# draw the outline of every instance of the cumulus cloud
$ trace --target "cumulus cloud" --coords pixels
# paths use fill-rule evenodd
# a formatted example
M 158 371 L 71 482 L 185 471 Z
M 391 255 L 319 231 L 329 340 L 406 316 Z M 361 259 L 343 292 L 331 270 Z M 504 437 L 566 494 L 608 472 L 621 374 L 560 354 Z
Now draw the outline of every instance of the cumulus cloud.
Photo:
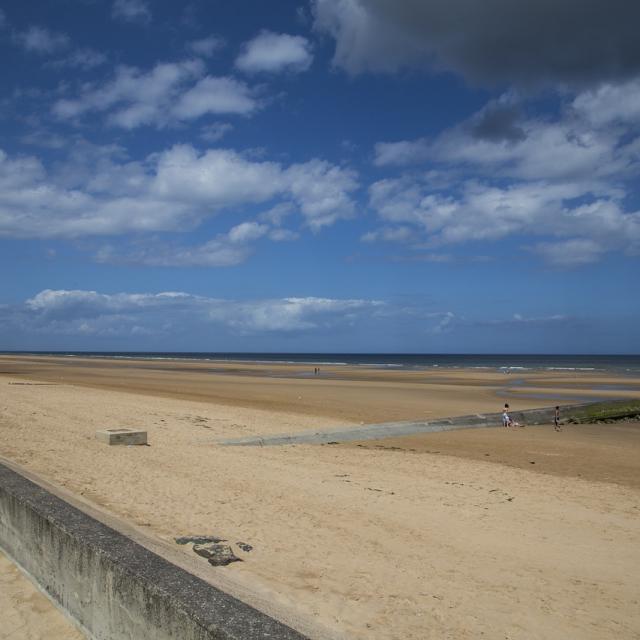
M 268 31 L 263 31 L 253 39 L 245 44 L 242 52 L 235 61 L 235 66 L 242 71 L 248 73 L 264 72 L 275 73 L 284 71 L 295 72 L 302 72 L 309 68 L 313 59 L 310 42 L 304 37 L 285 34 L 279 34 Z
M 252 221 L 246 221 L 233 227 L 226 233 L 221 233 L 204 243 L 191 245 L 162 242 L 155 239 L 144 242 L 137 241 L 131 248 L 119 249 L 110 244 L 102 246 L 95 256 L 95 260 L 102 263 L 131 264 L 159 267 L 224 267 L 235 266 L 244 262 L 253 254 L 256 242 L 264 237 L 274 242 L 284 242 L 296 240 L 300 235 L 292 230 Z
M 281 194 L 287 195 L 297 206 L 311 229 L 318 230 L 342 218 L 348 218 L 353 214 L 354 206 L 349 194 L 357 188 L 355 173 L 320 160 L 313 160 L 283 168 L 280 164 L 267 161 L 250 161 L 231 150 L 210 150 L 200 155 L 191 147 L 183 145 L 174 148 L 160 157 L 152 192 L 162 198 L 187 198 L 192 201 L 206 203 L 210 206 L 228 206 L 236 203 L 265 202 Z
M 143 0 L 114 0 L 112 7 L 112 16 L 117 19 L 127 22 L 147 24 L 151 19 L 151 12 L 149 8 L 148 3 Z
M 220 140 L 228 133 L 234 129 L 233 124 L 221 122 L 216 122 L 203 126 L 200 131 L 200 137 L 204 140 L 212 143 Z
M 640 5 L 624 0 L 545 0 L 515 3 L 510 0 L 490 0 L 480 3 L 473 0 L 403 0 L 313 0 L 316 30 L 329 34 L 336 42 L 334 63 L 353 74 L 368 71 L 393 72 L 404 66 L 416 66 L 438 71 L 443 70 L 457 72 L 472 82 L 493 85 L 501 83 L 529 86 L 553 84 L 586 85 L 632 77 L 640 71 L 640 47 L 635 26 L 640 20 Z
M 354 204 L 349 195 L 357 188 L 356 176 L 354 172 L 320 160 L 312 160 L 305 163 L 291 165 L 286 171 L 284 178 L 293 199 L 299 207 L 309 226 L 312 230 L 317 231 L 326 226 L 330 226 L 338 220 L 352 217 L 354 213 Z
M 27 30 L 14 34 L 14 40 L 18 43 L 27 51 L 39 54 L 51 54 L 66 49 L 69 45 L 69 39 L 67 35 L 55 32 L 40 26 L 32 25 Z
M 632 150 L 629 146 L 617 144 L 622 133 L 608 130 L 597 130 L 575 121 L 549 121 L 541 119 L 530 119 L 519 123 L 520 136 L 513 139 L 502 139 L 477 136 L 474 131 L 465 126 L 457 127 L 442 134 L 434 140 L 424 139 L 377 144 L 375 148 L 375 163 L 379 166 L 398 166 L 425 163 L 444 164 L 461 168 L 469 168 L 475 172 L 531 180 L 545 179 L 554 180 L 580 179 L 618 175 L 627 169 L 630 163 L 638 163 Z
M 467 121 L 444 131 L 436 137 L 376 144 L 374 161 L 377 166 L 405 166 L 415 164 L 439 164 L 460 169 L 466 168 L 481 174 L 529 180 L 591 180 L 595 178 L 624 177 L 637 172 L 639 168 L 637 148 L 638 140 L 630 127 L 612 126 L 613 111 L 622 112 L 632 119 L 635 96 L 625 85 L 625 90 L 620 90 L 618 106 L 601 107 L 600 92 L 584 92 L 563 107 L 560 114 L 554 118 L 522 116 L 509 94 L 490 103 Z
M 470 118 L 434 137 L 376 144 L 374 163 L 380 167 L 422 167 L 428 170 L 417 176 L 414 169 L 403 177 L 377 181 L 370 189 L 371 202 L 385 226 L 364 235 L 364 241 L 402 240 L 409 222 L 420 228 L 430 244 L 470 242 L 476 240 L 492 241 L 515 235 L 548 236 L 529 249 L 550 265 L 560 267 L 579 266 L 596 261 L 612 250 L 635 255 L 640 247 L 640 213 L 625 206 L 625 198 L 640 173 L 640 139 L 635 111 L 640 108 L 636 94 L 637 82 L 630 81 L 585 91 L 563 104 L 555 117 L 533 117 L 522 113 L 516 94 L 506 94 L 490 103 Z M 441 179 L 449 173 L 449 181 Z
M 605 83 L 596 88 L 581 93 L 573 101 L 573 108 L 587 121 L 597 127 L 613 124 L 621 124 L 633 126 L 637 129 L 640 119 L 640 77 L 621 83 Z
M 85 85 L 79 97 L 74 99 L 60 99 L 53 105 L 53 113 L 58 119 L 73 120 L 92 112 L 108 112 L 108 124 L 126 129 L 132 129 L 145 125 L 165 126 L 183 120 L 192 120 L 207 114 L 235 114 L 248 115 L 256 111 L 260 105 L 253 92 L 245 83 L 228 77 L 202 77 L 205 65 L 198 59 L 174 63 L 160 63 L 147 73 L 135 67 L 120 66 L 111 81 L 100 87 Z
M 220 234 L 205 243 L 191 246 L 182 246 L 168 245 L 155 242 L 148 243 L 144 248 L 140 248 L 126 253 L 119 252 L 110 246 L 103 247 L 96 256 L 97 262 L 140 264 L 148 266 L 179 267 L 197 266 L 214 267 L 224 267 L 237 265 L 245 261 L 252 252 L 252 243 L 269 234 L 269 226 L 254 222 L 244 222 L 235 226 L 227 234 Z
M 616 200 L 591 192 L 580 185 L 565 183 L 517 183 L 506 187 L 494 186 L 472 181 L 465 181 L 459 193 L 453 194 L 432 191 L 428 185 L 418 179 L 407 177 L 377 181 L 370 187 L 370 203 L 387 227 L 370 234 L 365 240 L 388 240 L 396 232 L 396 240 L 406 236 L 404 229 L 409 225 L 414 229 L 413 242 L 421 238 L 431 246 L 496 240 L 515 235 L 545 236 L 561 242 L 556 245 L 542 243 L 535 248 L 536 253 L 557 266 L 563 262 L 552 249 L 568 252 L 563 264 L 580 262 L 574 255 L 582 248 L 585 252 L 584 263 L 591 261 L 606 251 L 620 250 L 635 255 L 640 249 L 640 212 L 625 212 Z
M 43 290 L 9 313 L 0 314 L 0 320 L 18 322 L 28 325 L 33 332 L 79 335 L 133 335 L 189 332 L 195 327 L 220 327 L 239 335 L 300 332 L 329 328 L 345 324 L 352 324 L 365 317 L 372 311 L 385 306 L 381 301 L 362 299 L 337 299 L 313 297 L 291 297 L 243 301 L 197 296 L 181 292 L 143 293 L 123 293 L 109 294 L 83 290 Z
M 137 124 L 152 122 L 161 117 L 161 113 L 175 97 L 189 80 L 193 80 L 203 73 L 203 64 L 195 59 L 179 63 L 164 63 L 156 65 L 150 72 L 146 73 L 137 68 L 124 66 L 117 68 L 114 79 L 101 87 L 86 85 L 78 99 L 63 99 L 56 102 L 53 108 L 53 114 L 62 119 L 75 118 L 91 111 L 105 111 L 120 106 L 112 115 L 112 121 L 128 128 Z
M 213 77 L 207 76 L 199 81 L 196 85 L 182 95 L 173 109 L 173 113 L 179 120 L 189 120 L 198 118 L 208 113 L 217 114 L 236 114 L 249 115 L 258 109 L 259 105 L 250 88 L 242 82 L 229 77 Z
M 195 228 L 206 218 L 233 207 L 237 211 L 251 204 L 288 205 L 302 216 L 307 226 L 314 231 L 353 215 L 355 207 L 351 194 L 358 188 L 357 176 L 351 171 L 317 159 L 287 166 L 266 160 L 255 161 L 228 149 L 211 149 L 202 153 L 189 145 L 179 145 L 153 155 L 142 162 L 130 162 L 119 148 L 97 148 L 82 146 L 76 157 L 70 156 L 67 166 L 58 163 L 54 171 L 48 171 L 37 157 L 29 156 L 10 157 L 0 150 L 0 236 L 29 237 L 76 237 L 88 235 L 115 235 L 133 232 L 186 231 Z
M 353 322 L 359 314 L 366 313 L 384 303 L 373 300 L 351 299 L 341 300 L 311 297 L 295 297 L 258 302 L 238 303 L 231 310 L 220 307 L 211 310 L 209 315 L 211 319 L 224 321 L 234 328 L 243 331 L 299 331 L 316 329 L 322 326 L 329 327 L 345 322 Z

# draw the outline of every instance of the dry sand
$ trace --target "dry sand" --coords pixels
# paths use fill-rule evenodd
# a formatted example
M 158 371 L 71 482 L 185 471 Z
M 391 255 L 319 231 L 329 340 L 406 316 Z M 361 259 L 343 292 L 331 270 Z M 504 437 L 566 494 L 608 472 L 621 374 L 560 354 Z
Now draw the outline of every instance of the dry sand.
M 327 637 L 388 639 L 465 638 L 640 638 L 640 493 L 637 462 L 640 452 L 638 426 L 569 428 L 557 435 L 549 428 L 471 430 L 393 442 L 345 446 L 222 447 L 215 443 L 223 438 L 333 427 L 354 423 L 499 410 L 510 382 L 502 374 L 454 371 L 423 375 L 339 369 L 319 379 L 300 377 L 307 372 L 298 368 L 227 366 L 245 371 L 208 372 L 203 365 L 89 362 L 0 358 L 0 454 L 140 529 L 198 565 L 198 574 L 288 618 L 317 623 Z M 549 394 L 606 385 L 625 387 L 617 393 L 638 397 L 638 379 L 590 376 L 537 374 L 526 379 Z M 209 533 L 227 538 L 243 562 L 216 569 L 172 541 L 175 536 Z M 94 440 L 95 429 L 121 427 L 147 428 L 151 447 L 109 447 Z M 553 403 L 523 397 L 516 408 Z M 238 540 L 253 545 L 251 553 L 239 550 Z
M 65 615 L 53 605 L 51 601 L 42 593 L 33 584 L 5 555 L 0 552 L 0 640 L 83 640 L 85 637 Z

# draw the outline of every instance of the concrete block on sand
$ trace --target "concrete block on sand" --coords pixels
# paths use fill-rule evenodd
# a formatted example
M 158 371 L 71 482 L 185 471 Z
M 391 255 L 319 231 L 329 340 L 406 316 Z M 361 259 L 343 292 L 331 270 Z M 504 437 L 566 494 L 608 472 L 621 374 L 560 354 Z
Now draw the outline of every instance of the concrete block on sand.
M 110 445 L 147 445 L 147 431 L 134 430 L 123 428 L 118 429 L 106 429 L 96 431 L 96 437 L 99 441 L 104 442 Z

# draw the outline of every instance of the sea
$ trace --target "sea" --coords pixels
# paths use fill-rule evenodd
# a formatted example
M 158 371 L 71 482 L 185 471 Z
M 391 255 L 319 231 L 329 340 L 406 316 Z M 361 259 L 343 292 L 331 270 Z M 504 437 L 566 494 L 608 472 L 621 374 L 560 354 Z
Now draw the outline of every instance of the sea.
M 546 354 L 408 354 L 386 353 L 276 353 L 254 352 L 179 352 L 93 351 L 14 351 L 4 353 L 8 355 L 40 355 L 120 359 L 118 358 L 137 358 L 153 360 L 191 360 L 211 362 L 251 362 L 279 364 L 306 364 L 314 367 L 331 366 L 352 366 L 379 369 L 424 370 L 439 368 L 495 370 L 510 373 L 541 370 L 548 371 L 582 371 L 609 372 L 619 374 L 640 375 L 640 355 L 568 355 Z

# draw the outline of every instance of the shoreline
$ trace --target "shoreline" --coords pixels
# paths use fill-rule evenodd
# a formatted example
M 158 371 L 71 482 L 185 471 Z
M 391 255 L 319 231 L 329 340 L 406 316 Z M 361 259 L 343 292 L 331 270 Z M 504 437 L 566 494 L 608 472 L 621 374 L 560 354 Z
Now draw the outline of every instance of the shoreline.
M 273 366 L 281 365 L 339 367 L 347 367 L 378 370 L 427 371 L 438 369 L 459 371 L 474 370 L 507 374 L 553 372 L 592 372 L 598 374 L 629 375 L 633 376 L 640 375 L 640 354 L 603 354 L 479 354 L 343 353 L 317 353 L 189 352 L 76 352 L 0 351 L 0 357 L 64 358 L 110 360 L 208 363 L 231 365 L 251 364 Z M 615 366 L 597 365 L 602 360 L 611 362 L 628 360 L 626 367 L 621 361 Z M 570 360 L 576 366 L 567 366 L 569 362 L 561 364 L 562 359 Z M 584 366 L 579 366 L 575 359 L 585 359 Z M 522 364 L 503 364 L 510 361 L 517 361 Z M 388 362 L 374 362 L 386 358 L 392 360 Z

